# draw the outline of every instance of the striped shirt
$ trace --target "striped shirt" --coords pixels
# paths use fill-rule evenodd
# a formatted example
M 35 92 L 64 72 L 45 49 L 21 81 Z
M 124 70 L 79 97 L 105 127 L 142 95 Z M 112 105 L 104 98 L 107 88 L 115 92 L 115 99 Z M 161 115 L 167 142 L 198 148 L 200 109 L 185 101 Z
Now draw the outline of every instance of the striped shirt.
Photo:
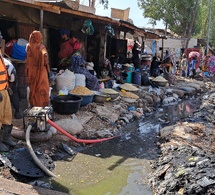
M 5 58 L 3 58 L 5 64 L 7 69 L 8 74 L 8 78 L 9 82 L 14 82 L 16 78 L 16 70 L 11 61 Z

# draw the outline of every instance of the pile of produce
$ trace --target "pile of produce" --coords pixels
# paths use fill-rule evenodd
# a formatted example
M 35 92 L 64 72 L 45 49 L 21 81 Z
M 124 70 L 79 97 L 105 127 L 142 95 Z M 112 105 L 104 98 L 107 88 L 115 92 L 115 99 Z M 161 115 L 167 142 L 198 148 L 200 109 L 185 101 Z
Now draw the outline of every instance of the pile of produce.
M 110 88 L 105 88 L 100 91 L 107 94 L 118 94 L 120 92 L 117 92 L 117 91 Z
M 120 85 L 120 88 L 125 90 L 128 91 L 138 91 L 138 88 L 131 84 L 127 83 Z
M 79 87 L 75 87 L 72 91 L 71 89 L 70 94 L 81 95 L 93 95 L 94 93 L 94 92 L 90 90 L 86 87 L 82 86 L 77 86 Z
M 131 92 L 120 92 L 120 96 L 133 99 L 138 99 L 139 97 L 139 96 Z
M 154 77 L 153 81 L 158 82 L 167 82 L 167 80 L 161 76 L 159 76 L 155 78 Z

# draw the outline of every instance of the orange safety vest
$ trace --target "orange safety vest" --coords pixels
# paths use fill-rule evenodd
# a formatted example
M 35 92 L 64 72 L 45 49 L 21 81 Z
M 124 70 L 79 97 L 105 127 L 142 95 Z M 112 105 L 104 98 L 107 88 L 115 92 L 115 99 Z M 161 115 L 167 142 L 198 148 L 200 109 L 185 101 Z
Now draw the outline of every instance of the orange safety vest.
M 0 90 L 2 90 L 6 88 L 8 84 L 8 77 L 6 67 L 3 61 L 2 55 L 0 53 Z

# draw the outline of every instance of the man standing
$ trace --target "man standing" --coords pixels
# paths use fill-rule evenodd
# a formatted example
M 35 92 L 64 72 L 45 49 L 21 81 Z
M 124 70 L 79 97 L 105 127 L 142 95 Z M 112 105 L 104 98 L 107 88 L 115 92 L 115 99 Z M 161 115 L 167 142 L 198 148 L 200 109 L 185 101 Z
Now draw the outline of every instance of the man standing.
M 10 135 L 12 130 L 13 125 L 12 124 L 12 111 L 11 107 L 10 98 L 7 90 L 8 84 L 8 76 L 5 64 L 4 65 L 3 57 L 0 50 L 0 152 L 5 152 L 9 151 L 8 147 L 5 145 L 13 146 L 17 145 L 10 139 Z M 2 37 L 2 36 L 0 36 L 0 43 L 1 45 Z
M 59 63 L 60 69 L 65 69 L 69 67 L 70 65 L 70 61 L 72 54 L 80 49 L 81 45 L 79 41 L 75 38 L 74 37 L 70 38 L 70 30 L 66 29 L 61 29 L 60 32 L 61 37 L 62 41 L 61 45 L 60 46 L 60 51 L 58 52 L 58 56 L 60 60 L 60 65 Z
M 15 110 L 14 117 L 17 119 L 23 118 L 22 117 L 19 110 L 20 108 L 19 99 L 19 95 L 17 89 L 17 85 L 16 70 L 12 63 L 8 59 L 4 58 L 4 62 L 6 66 L 8 74 L 9 88 L 11 89 L 10 100 Z
M 185 53 L 182 55 L 181 65 L 181 69 L 182 71 L 181 76 L 185 77 L 186 75 L 186 71 L 188 63 L 187 57 Z

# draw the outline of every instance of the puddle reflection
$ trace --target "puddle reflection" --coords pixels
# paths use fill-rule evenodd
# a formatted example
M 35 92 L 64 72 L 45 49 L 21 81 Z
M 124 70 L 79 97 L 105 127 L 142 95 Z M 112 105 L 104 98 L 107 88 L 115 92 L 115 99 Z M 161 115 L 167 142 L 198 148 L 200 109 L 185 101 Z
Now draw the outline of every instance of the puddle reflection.
M 184 120 L 189 117 L 189 119 L 198 108 L 199 104 L 200 105 L 198 100 L 186 100 L 188 101 L 184 101 L 178 104 L 171 105 L 167 105 L 163 107 L 164 118 L 166 122 L 170 122 L 167 124 L 175 124 L 176 122 Z

